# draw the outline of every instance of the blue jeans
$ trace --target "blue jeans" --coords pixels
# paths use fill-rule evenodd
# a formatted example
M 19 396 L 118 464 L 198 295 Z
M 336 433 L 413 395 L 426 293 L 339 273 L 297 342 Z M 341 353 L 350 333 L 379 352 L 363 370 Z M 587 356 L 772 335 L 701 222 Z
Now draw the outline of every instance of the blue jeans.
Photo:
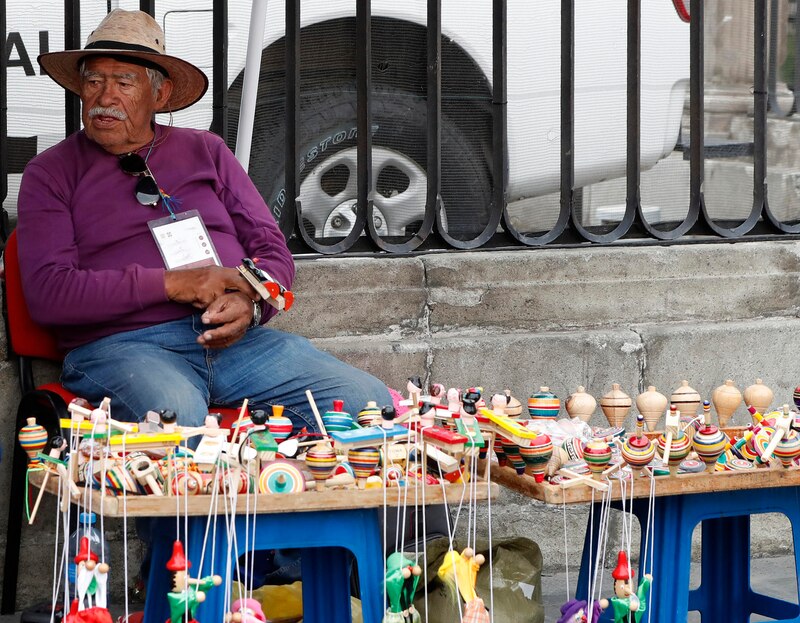
M 238 407 L 246 397 L 252 409 L 281 404 L 297 429 L 304 426 L 316 431 L 317 425 L 304 391 L 310 389 L 320 412 L 330 411 L 334 399 L 345 400 L 345 409 L 354 415 L 372 399 L 380 405 L 392 405 L 391 397 L 384 383 L 367 373 L 355 368 L 316 348 L 305 338 L 261 326 L 248 330 L 241 340 L 224 349 L 204 349 L 195 341 L 205 328 L 198 313 L 183 319 L 105 337 L 72 350 L 65 358 L 61 380 L 68 389 L 96 404 L 105 397 L 111 398 L 111 417 L 125 421 L 139 421 L 148 410 L 170 409 L 177 413 L 179 424 L 189 426 L 202 425 L 211 405 Z

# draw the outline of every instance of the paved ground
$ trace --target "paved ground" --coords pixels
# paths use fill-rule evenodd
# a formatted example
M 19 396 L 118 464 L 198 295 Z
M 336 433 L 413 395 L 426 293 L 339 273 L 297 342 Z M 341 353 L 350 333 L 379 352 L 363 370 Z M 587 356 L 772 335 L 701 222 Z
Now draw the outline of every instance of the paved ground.
M 752 587 L 757 591 L 790 601 L 796 601 L 797 593 L 797 585 L 794 570 L 794 559 L 790 556 L 783 557 L 754 559 L 751 564 Z M 546 615 L 545 619 L 546 623 L 552 623 L 556 620 L 560 607 L 566 600 L 566 574 L 563 572 L 554 574 L 542 575 L 542 594 L 544 602 Z M 0 623 L 18 623 L 20 619 L 20 613 L 14 615 L 0 616 Z M 699 564 L 693 564 L 691 581 L 695 586 L 699 581 Z M 571 592 L 577 577 L 577 568 L 570 571 Z M 689 617 L 687 623 L 700 623 L 700 617 L 696 613 Z M 761 617 L 752 617 L 751 622 L 771 620 Z M 495 623 L 508 623 L 498 621 Z

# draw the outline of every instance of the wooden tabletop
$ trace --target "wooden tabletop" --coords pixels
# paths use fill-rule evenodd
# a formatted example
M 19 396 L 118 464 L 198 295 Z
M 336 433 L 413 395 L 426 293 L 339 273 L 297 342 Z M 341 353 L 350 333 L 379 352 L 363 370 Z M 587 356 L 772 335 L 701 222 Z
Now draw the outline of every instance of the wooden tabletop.
M 385 505 L 396 506 L 422 504 L 429 505 L 446 503 L 456 505 L 469 498 L 470 492 L 474 490 L 474 498 L 481 501 L 496 497 L 499 491 L 498 485 L 480 479 L 475 486 L 445 483 L 444 488 L 440 485 L 430 485 L 423 487 L 359 489 L 333 489 L 320 492 L 313 490 L 300 493 L 237 495 L 237 514 L 254 513 L 281 513 L 368 508 L 381 508 Z M 92 490 L 92 511 L 110 517 L 122 517 L 127 513 L 127 517 L 175 515 L 180 503 L 180 512 L 190 515 L 208 516 L 213 496 L 209 495 L 192 495 L 184 497 L 145 495 L 129 495 L 125 497 L 102 496 L 100 491 Z M 39 489 L 43 479 L 43 472 L 35 471 L 30 474 L 30 483 Z M 51 493 L 57 493 L 58 479 L 50 476 L 45 489 Z M 224 513 L 224 501 L 221 494 L 218 498 L 218 514 Z
M 746 489 L 800 486 L 800 468 L 767 467 L 745 471 L 736 471 L 689 473 L 670 476 L 659 476 L 655 478 L 655 496 L 683 495 Z M 494 465 L 491 469 L 491 477 L 492 481 L 526 496 L 551 504 L 571 504 L 592 502 L 592 491 L 594 491 L 594 501 L 600 501 L 602 493 L 582 484 L 566 488 L 546 482 L 536 483 L 532 477 L 527 475 L 519 476 L 513 468 L 507 466 L 501 467 Z M 649 497 L 651 484 L 649 477 L 635 477 L 633 484 L 633 496 L 637 498 Z M 621 487 L 618 480 L 610 479 L 613 499 L 619 499 L 621 495 Z M 631 495 L 631 481 L 627 481 L 626 498 Z

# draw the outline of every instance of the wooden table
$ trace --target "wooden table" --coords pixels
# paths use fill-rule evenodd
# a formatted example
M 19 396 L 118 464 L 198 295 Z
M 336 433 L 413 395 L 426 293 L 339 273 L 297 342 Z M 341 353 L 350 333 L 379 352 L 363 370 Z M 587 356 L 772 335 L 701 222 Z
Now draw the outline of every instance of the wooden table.
M 304 620 L 310 622 L 350 623 L 350 567 L 353 558 L 357 561 L 364 623 L 380 623 L 383 617 L 383 599 L 384 555 L 381 528 L 384 505 L 398 506 L 398 489 L 388 488 L 385 503 L 383 489 L 308 491 L 302 493 L 238 495 L 235 523 L 236 545 L 228 542 L 225 517 L 218 517 L 211 525 L 217 559 L 214 568 L 210 568 L 210 554 L 202 555 L 212 495 L 185 496 L 179 499 L 181 512 L 188 508 L 187 533 L 181 535 L 188 559 L 196 565 L 192 570 L 193 577 L 215 573 L 225 578 L 239 556 L 250 550 L 285 548 L 301 548 Z M 176 528 L 176 498 L 156 496 L 103 497 L 99 491 L 92 490 L 92 511 L 111 517 L 122 517 L 126 509 L 128 517 L 157 517 L 158 525 L 153 531 L 152 560 L 145 609 L 145 621 L 165 621 L 169 615 L 166 596 L 172 581 L 165 565 L 171 554 Z M 424 506 L 461 503 L 465 485 L 446 483 L 443 490 L 441 485 L 424 486 Z M 224 589 L 212 589 L 198 609 L 197 619 L 201 621 L 223 621 Z M 477 500 L 485 500 L 498 494 L 499 486 L 482 480 L 475 488 Z M 400 496 L 400 503 L 423 505 L 423 487 L 410 487 L 407 496 Z M 32 484 L 39 487 L 43 478 L 41 471 L 30 474 Z M 57 479 L 50 477 L 46 490 L 57 493 Z M 202 557 L 205 561 L 203 570 L 197 568 Z M 249 525 L 249 542 L 243 537 Z M 225 508 L 220 496 L 219 509 Z M 206 550 L 212 546 L 210 536 Z M 245 515 L 248 510 L 255 518 Z

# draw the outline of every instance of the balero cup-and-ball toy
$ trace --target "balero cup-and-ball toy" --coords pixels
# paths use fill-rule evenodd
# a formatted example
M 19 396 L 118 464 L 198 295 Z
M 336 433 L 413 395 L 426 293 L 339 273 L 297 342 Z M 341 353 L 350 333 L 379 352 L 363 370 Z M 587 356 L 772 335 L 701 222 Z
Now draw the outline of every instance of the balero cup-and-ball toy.
M 583 452 L 583 457 L 594 479 L 601 480 L 603 473 L 608 466 L 612 456 L 611 446 L 604 440 L 595 439 L 586 443 Z
M 658 438 L 656 442 L 657 450 L 665 465 L 667 465 L 671 474 L 675 474 L 681 461 L 687 457 L 692 447 L 692 443 L 690 437 L 680 429 L 680 414 L 675 405 L 671 405 L 665 424 L 665 430 Z

